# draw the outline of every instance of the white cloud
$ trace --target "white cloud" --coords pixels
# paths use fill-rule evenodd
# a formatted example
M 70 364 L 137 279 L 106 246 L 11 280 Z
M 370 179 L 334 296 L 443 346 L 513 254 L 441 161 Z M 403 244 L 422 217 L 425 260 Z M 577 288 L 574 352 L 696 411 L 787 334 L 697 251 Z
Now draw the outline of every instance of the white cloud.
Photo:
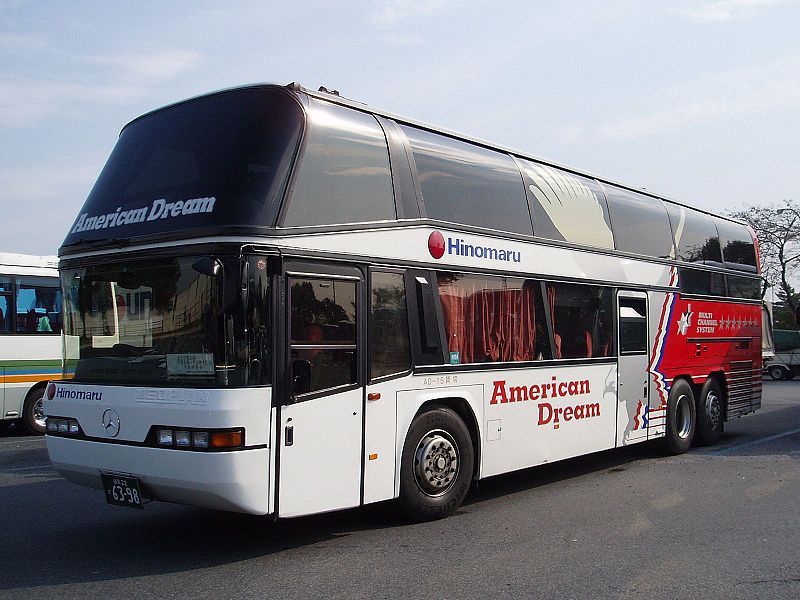
M 389 26 L 401 20 L 411 18 L 434 15 L 440 12 L 446 3 L 446 0 L 382 0 L 375 3 L 371 16 L 372 20 L 380 25 Z
M 98 56 L 88 57 L 84 60 L 90 63 L 122 69 L 126 75 L 151 81 L 171 80 L 183 73 L 196 68 L 200 62 L 200 55 L 194 52 L 182 50 L 174 50 L 164 52 L 123 56 Z
M 84 196 L 89 190 L 98 174 L 97 163 L 83 165 L 60 167 L 22 167 L 0 170 L 0 188 L 6 198 L 13 198 L 15 203 L 40 202 L 61 196 L 66 192 L 78 192 Z
M 16 51 L 32 50 L 45 48 L 48 45 L 46 39 L 40 36 L 29 35 L 6 32 L 0 32 L 0 49 Z
M 762 12 L 765 8 L 779 4 L 796 3 L 797 0 L 715 0 L 711 2 L 693 2 L 691 7 L 683 9 L 680 12 L 692 20 L 700 22 L 716 22 L 756 16 Z
M 787 58 L 764 64 L 760 64 L 725 72 L 658 92 L 642 102 L 652 110 L 635 113 L 589 125 L 573 123 L 557 128 L 555 132 L 562 144 L 585 143 L 587 138 L 600 141 L 611 141 L 630 140 L 683 129 L 696 125 L 769 114 L 794 113 L 800 104 L 800 58 Z
M 146 88 L 130 84 L 83 84 L 49 80 L 38 80 L 22 79 L 0 83 L 0 127 L 15 128 L 30 126 L 52 115 L 59 114 L 72 113 L 81 106 L 113 104 L 124 104 L 136 101 L 146 93 Z
M 147 96 L 155 86 L 166 81 L 175 79 L 184 73 L 197 67 L 201 59 L 200 54 L 179 50 L 158 53 L 103 57 L 84 57 L 76 60 L 103 66 L 108 70 L 101 78 L 102 83 L 83 83 L 72 80 L 19 78 L 0 80 L 0 127 L 27 127 L 55 114 L 72 114 L 82 111 L 85 106 L 111 104 L 122 105 L 134 103 Z

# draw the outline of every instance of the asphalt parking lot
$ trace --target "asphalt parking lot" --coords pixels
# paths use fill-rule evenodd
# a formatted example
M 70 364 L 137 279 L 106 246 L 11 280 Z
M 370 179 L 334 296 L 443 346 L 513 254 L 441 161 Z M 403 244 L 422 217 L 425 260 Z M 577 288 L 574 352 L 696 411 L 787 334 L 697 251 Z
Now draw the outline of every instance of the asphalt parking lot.
M 800 598 L 800 381 L 764 381 L 763 410 L 729 423 L 722 443 L 712 448 L 695 448 L 680 457 L 665 456 L 655 444 L 610 451 L 482 481 L 456 516 L 443 521 L 411 525 L 398 520 L 388 505 L 274 523 L 264 519 L 153 502 L 142 512 L 106 505 L 103 494 L 66 483 L 50 467 L 43 439 L 9 430 L 0 434 L 0 512 L 2 519 L 0 598 L 230 598 L 234 597 L 349 598 L 792 598 Z

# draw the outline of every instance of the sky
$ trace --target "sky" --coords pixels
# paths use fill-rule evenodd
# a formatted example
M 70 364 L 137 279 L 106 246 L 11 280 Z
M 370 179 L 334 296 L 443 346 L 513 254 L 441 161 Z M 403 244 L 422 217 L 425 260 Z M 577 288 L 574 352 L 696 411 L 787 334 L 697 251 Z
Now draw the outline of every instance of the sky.
M 715 212 L 799 198 L 797 175 L 800 159 L 800 0 L 580 0 L 487 2 L 442 0 L 272 1 L 94 1 L 0 0 L 0 251 L 55 255 L 125 124 L 142 113 L 202 93 L 256 82 L 299 83 L 314 90 L 322 85 L 377 108 L 493 142 Z

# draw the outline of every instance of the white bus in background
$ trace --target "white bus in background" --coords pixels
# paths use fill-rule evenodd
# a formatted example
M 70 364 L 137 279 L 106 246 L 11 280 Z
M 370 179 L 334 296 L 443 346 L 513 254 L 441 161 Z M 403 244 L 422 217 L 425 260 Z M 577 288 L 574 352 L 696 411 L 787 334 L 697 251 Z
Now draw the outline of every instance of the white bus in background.
M 62 296 L 57 272 L 58 260 L 56 256 L 38 256 L 10 253 L 0 253 L 0 384 L 1 428 L 18 421 L 34 434 L 44 434 L 45 424 L 42 406 L 42 396 L 47 381 L 61 378 L 62 366 L 61 360 Z

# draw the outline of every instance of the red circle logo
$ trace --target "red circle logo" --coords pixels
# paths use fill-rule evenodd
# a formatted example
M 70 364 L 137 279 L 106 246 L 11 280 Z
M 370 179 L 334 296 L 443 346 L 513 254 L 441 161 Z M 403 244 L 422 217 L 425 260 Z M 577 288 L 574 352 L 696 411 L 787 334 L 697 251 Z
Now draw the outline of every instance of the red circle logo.
M 51 383 L 50 383 L 47 388 L 47 396 L 48 400 L 52 400 L 55 396 L 56 392 L 56 388 L 55 384 Z
M 445 249 L 445 242 L 444 237 L 439 231 L 434 231 L 429 235 L 428 242 L 428 248 L 432 258 L 439 259 L 444 255 Z

